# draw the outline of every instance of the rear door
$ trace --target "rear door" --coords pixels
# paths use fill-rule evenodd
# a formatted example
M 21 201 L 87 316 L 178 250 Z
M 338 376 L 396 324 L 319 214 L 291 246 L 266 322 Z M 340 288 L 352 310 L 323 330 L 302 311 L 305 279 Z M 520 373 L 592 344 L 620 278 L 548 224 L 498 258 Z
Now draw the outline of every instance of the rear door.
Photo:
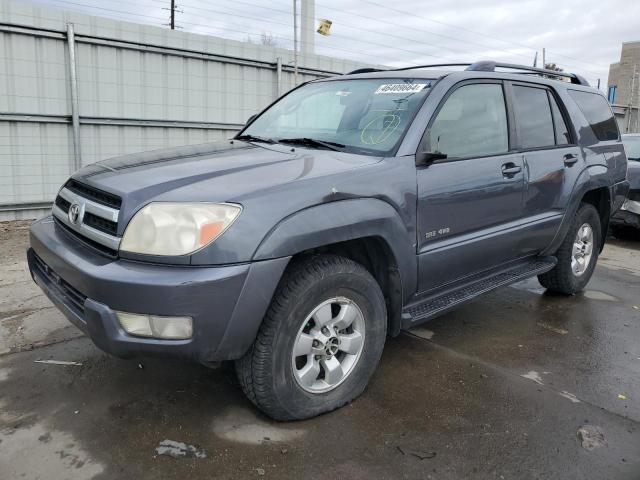
M 421 147 L 427 151 L 444 153 L 448 157 L 417 169 L 418 192 L 418 225 L 419 291 L 424 292 L 476 273 L 496 267 L 512 260 L 516 253 L 514 249 L 515 232 L 522 213 L 522 199 L 524 184 L 522 155 L 514 153 L 510 140 L 513 135 L 502 81 L 477 80 L 459 84 L 452 89 L 442 101 L 426 132 Z
M 507 82 L 507 91 L 511 93 L 515 118 L 517 148 L 523 152 L 525 181 L 522 227 L 516 245 L 516 254 L 520 257 L 539 253 L 552 241 L 560 225 L 569 195 L 581 170 L 582 159 L 580 150 L 574 140 L 574 136 L 568 127 L 567 115 L 564 107 L 553 90 L 543 85 L 514 82 Z

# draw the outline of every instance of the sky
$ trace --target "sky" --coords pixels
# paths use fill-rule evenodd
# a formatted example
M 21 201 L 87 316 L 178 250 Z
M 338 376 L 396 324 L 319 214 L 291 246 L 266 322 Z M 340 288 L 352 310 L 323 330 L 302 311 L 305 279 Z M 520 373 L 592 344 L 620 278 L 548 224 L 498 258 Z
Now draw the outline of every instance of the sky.
M 541 67 L 542 49 L 546 49 L 546 63 L 554 63 L 565 70 L 581 74 L 594 86 L 601 80 L 601 89 L 606 88 L 609 64 L 619 60 L 622 42 L 640 40 L 640 0 L 413 0 L 317 0 L 315 6 L 315 19 L 328 19 L 333 22 L 330 36 L 315 35 L 315 53 L 363 62 L 397 67 L 420 64 L 494 60 L 511 63 L 532 65 L 536 51 Z M 186 31 L 238 40 L 259 42 L 263 33 L 272 36 L 278 47 L 293 49 L 293 0 L 177 0 L 176 25 Z M 168 21 L 170 0 L 30 0 L 24 3 L 35 3 L 58 9 L 74 10 L 89 14 L 160 26 Z

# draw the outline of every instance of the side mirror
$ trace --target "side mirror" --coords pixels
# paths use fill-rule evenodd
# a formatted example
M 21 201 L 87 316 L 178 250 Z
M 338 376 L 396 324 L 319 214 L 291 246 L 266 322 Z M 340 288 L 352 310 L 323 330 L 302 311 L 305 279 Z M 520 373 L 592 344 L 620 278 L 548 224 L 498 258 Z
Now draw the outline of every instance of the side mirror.
M 447 154 L 440 152 L 427 152 L 423 151 L 416 154 L 416 165 L 420 165 L 425 166 L 439 160 L 443 160 L 448 158 Z
M 251 115 L 246 122 L 245 126 L 246 125 L 249 125 L 257 116 L 257 114 L 253 114 L 255 115 Z

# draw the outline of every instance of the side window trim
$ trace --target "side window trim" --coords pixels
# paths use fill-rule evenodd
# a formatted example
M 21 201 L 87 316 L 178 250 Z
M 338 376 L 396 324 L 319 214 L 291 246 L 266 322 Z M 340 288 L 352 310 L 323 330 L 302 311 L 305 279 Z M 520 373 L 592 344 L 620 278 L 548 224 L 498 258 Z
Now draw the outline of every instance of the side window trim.
M 573 124 L 567 111 L 566 106 L 560 97 L 557 92 L 550 88 L 548 88 L 548 93 L 550 100 L 554 100 L 559 112 L 561 117 L 563 120 L 567 131 L 570 137 L 568 143 L 564 144 L 558 144 L 556 138 L 556 143 L 558 147 L 562 147 L 577 146 L 576 137 Z M 554 123 L 554 132 L 555 130 L 555 118 L 552 114 L 552 116 Z M 552 109 L 553 112 L 553 106 Z
M 429 133 L 432 126 L 443 107 L 452 94 L 459 89 L 470 85 L 493 84 L 500 85 L 502 90 L 506 114 L 508 142 L 508 151 L 499 153 L 482 155 L 473 155 L 461 157 L 453 157 L 434 161 L 434 163 L 444 163 L 474 159 L 494 157 L 513 154 L 514 153 L 515 121 L 511 112 L 508 94 L 506 90 L 506 81 L 499 79 L 471 79 L 459 82 L 452 86 L 441 99 L 437 107 L 433 113 L 423 133 L 416 152 L 417 153 L 429 147 Z

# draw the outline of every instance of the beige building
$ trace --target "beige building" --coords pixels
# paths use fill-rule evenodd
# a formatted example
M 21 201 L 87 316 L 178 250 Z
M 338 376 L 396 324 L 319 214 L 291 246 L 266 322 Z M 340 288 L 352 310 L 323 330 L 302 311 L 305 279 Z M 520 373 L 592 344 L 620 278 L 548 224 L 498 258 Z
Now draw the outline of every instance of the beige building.
M 640 41 L 623 42 L 620 61 L 610 65 L 608 81 L 608 98 L 613 107 L 620 129 L 623 133 L 640 132 L 640 117 L 639 113 L 640 99 Z

